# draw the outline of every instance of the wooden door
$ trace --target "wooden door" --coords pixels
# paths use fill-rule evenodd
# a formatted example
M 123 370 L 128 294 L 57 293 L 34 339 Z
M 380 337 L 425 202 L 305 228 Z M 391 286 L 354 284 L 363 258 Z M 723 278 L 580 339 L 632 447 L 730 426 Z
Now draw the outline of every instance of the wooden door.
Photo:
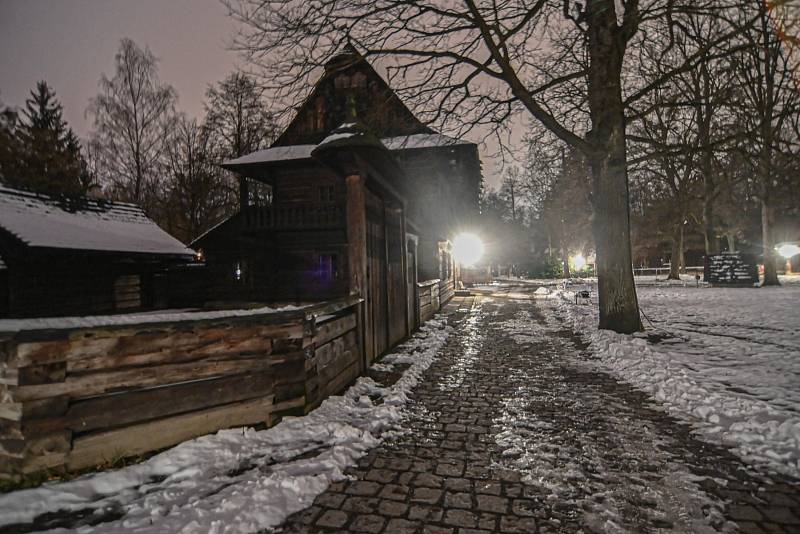
M 405 255 L 403 219 L 402 208 L 398 207 L 386 208 L 385 216 L 387 259 L 387 299 L 389 344 L 393 345 L 401 341 L 407 334 L 407 315 L 406 311 L 407 303 L 406 295 L 407 287 L 406 282 Z
M 367 354 L 370 361 L 388 349 L 389 345 L 388 326 L 387 293 L 387 275 L 385 209 L 383 201 L 370 191 L 366 189 L 367 237 L 367 286 L 366 307 L 368 317 L 366 323 L 367 332 L 366 339 L 368 347 Z
M 407 291 L 406 289 L 408 322 L 409 328 L 408 335 L 419 327 L 419 299 L 417 282 L 418 280 L 417 256 L 416 241 L 408 238 L 406 251 L 407 259 L 406 265 L 407 269 Z

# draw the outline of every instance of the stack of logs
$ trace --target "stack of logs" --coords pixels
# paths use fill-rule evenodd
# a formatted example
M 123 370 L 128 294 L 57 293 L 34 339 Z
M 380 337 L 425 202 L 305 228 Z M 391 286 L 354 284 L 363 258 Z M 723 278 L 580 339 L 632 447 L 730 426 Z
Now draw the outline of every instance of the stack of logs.
M 306 413 L 330 395 L 340 392 L 363 372 L 358 315 L 361 300 L 351 299 L 294 310 L 197 320 L 185 313 L 186 319 L 171 322 L 115 325 L 88 328 L 26 329 L 0 334 L 0 477 L 17 479 L 28 473 L 49 469 L 61 471 L 80 469 L 154 451 L 224 428 L 248 425 L 273 426 L 283 415 Z

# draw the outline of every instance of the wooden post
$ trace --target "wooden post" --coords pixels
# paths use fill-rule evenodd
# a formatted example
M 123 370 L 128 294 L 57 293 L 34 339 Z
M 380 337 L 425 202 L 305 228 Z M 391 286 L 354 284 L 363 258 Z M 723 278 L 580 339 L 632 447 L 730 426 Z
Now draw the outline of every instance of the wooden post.
M 362 176 L 354 174 L 346 176 L 346 213 L 348 248 L 348 289 L 350 294 L 356 294 L 365 300 L 360 304 L 359 323 L 359 340 L 362 357 L 362 372 L 366 367 L 368 362 L 375 356 L 367 353 L 373 345 L 371 340 L 372 330 L 369 312 L 367 272 L 367 229 L 364 181 Z

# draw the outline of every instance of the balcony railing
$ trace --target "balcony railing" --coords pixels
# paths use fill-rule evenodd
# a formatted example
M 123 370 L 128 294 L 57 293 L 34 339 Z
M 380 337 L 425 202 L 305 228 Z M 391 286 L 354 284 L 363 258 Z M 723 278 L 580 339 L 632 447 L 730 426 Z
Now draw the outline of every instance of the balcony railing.
M 343 206 L 327 204 L 322 205 L 306 205 L 293 207 L 281 206 L 271 206 L 265 207 L 251 206 L 243 210 L 244 223 L 247 230 L 262 230 L 267 229 L 278 230 L 319 229 L 343 227 L 345 222 Z

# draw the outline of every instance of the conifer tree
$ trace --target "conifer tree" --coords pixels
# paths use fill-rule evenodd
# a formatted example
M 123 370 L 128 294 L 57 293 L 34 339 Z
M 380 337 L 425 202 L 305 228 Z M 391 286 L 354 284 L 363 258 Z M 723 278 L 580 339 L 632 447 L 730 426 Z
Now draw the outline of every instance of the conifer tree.
M 45 81 L 39 81 L 26 102 L 20 118 L 11 110 L 4 111 L 2 150 L 2 168 L 0 176 L 6 185 L 57 195 L 76 196 L 85 191 L 88 180 L 79 140 L 63 119 L 63 109 L 54 92 Z

